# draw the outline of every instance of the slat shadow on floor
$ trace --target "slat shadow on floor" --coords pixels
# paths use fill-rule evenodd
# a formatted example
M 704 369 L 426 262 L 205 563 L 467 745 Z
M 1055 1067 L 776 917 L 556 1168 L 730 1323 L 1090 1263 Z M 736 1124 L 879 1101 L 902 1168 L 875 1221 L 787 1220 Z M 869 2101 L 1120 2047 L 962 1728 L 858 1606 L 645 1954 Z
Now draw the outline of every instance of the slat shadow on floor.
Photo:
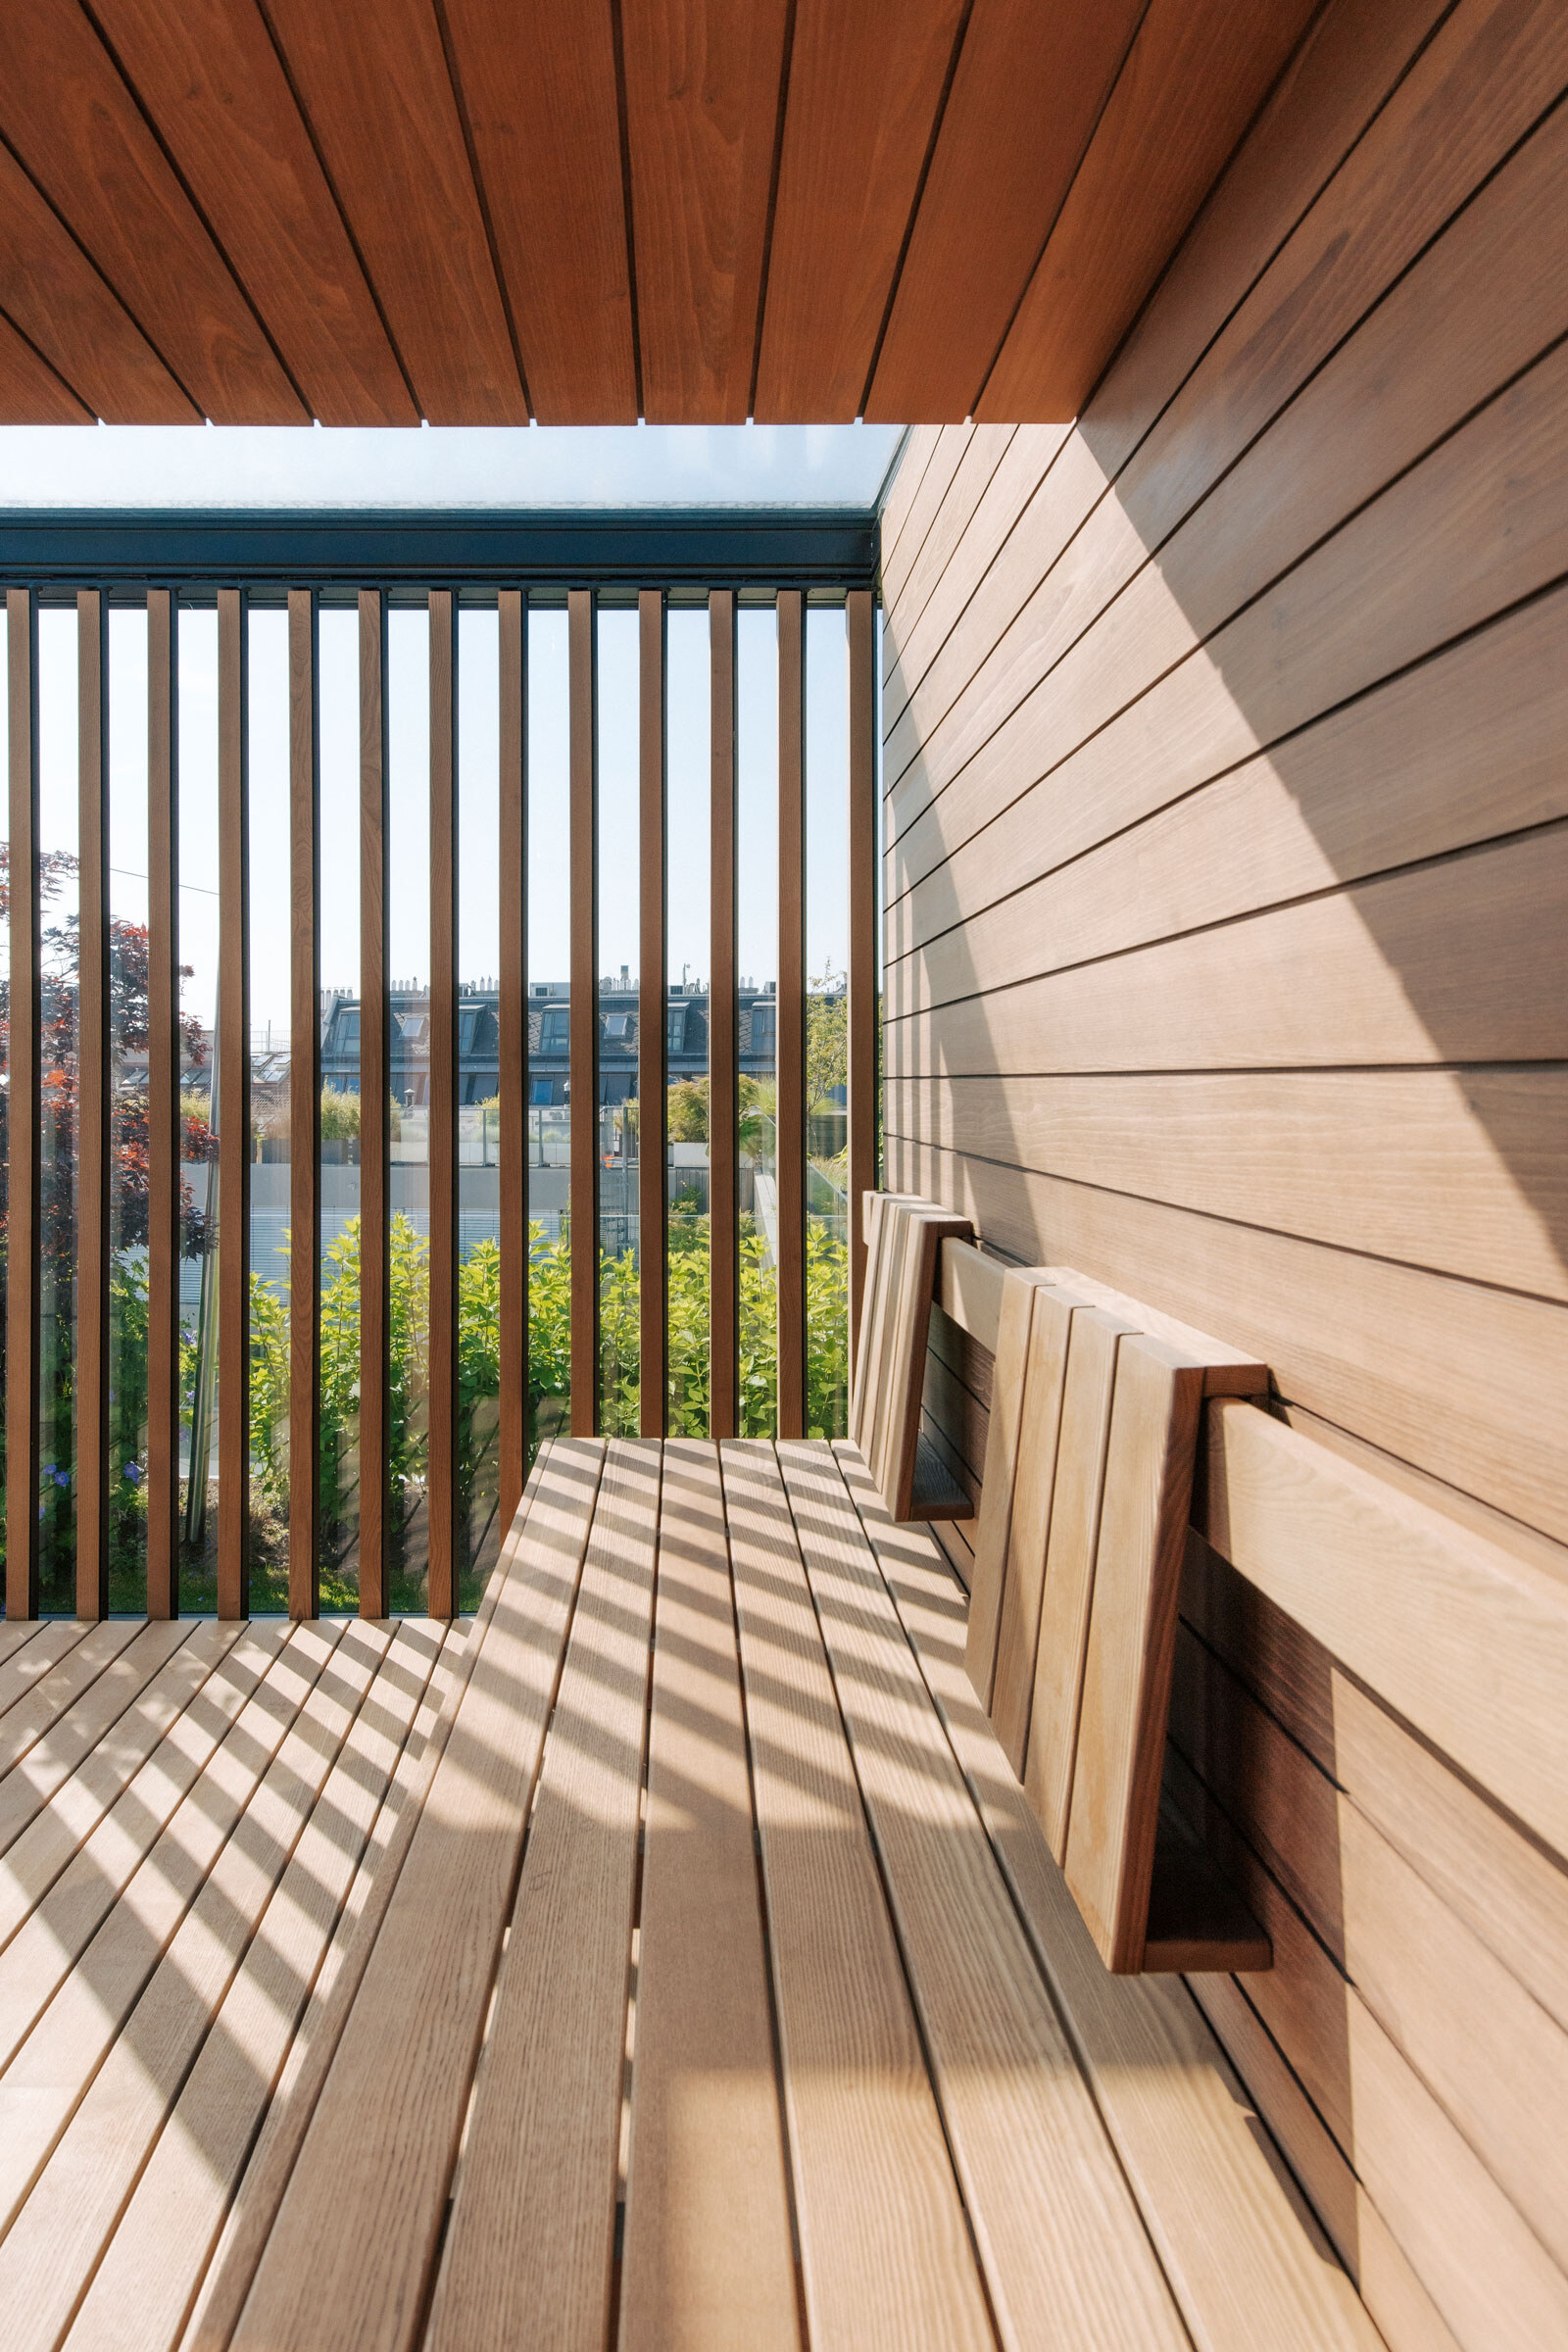
M 545 1449 L 475 1620 L 0 1627 L 0 2301 L 8 2352 L 480 2352 L 505 2346 L 992 2346 L 1371 2345 L 1361 2306 L 1283 2183 L 1184 1988 L 1104 1979 L 962 1676 L 963 1595 L 925 1534 L 890 1525 L 852 1447 L 562 1440 Z M 1173 2142 L 1160 2069 L 1185 2100 L 1189 2144 Z

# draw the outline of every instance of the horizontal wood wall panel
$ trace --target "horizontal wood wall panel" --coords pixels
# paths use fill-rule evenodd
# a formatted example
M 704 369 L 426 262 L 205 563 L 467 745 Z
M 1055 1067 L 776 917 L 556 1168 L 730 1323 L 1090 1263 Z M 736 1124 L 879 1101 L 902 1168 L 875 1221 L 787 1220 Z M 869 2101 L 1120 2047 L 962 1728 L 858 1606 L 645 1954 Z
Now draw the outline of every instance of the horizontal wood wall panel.
M 906 642 L 933 591 L 947 581 L 955 558 L 966 538 L 973 517 L 1013 442 L 1023 433 L 1033 453 L 1040 429 L 991 426 L 972 428 L 962 445 L 955 435 L 950 448 L 961 453 L 895 598 L 883 580 L 889 611 L 899 614 L 898 642 Z M 1044 428 L 1057 447 L 1066 436 L 1066 428 Z M 889 721 L 885 687 L 884 733 Z M 890 690 L 904 700 L 897 685 Z
M 933 455 L 946 438 L 944 428 L 933 425 L 915 425 L 906 433 L 886 488 L 881 517 L 881 560 L 887 593 L 891 594 L 896 565 L 906 567 L 903 539 L 919 488 Z
M 1383 1070 L 1031 1079 L 1004 1088 L 987 1079 L 889 1082 L 887 1130 L 999 1161 L 1132 1194 L 1553 1299 L 1568 1300 L 1568 1069 L 1494 1069 L 1422 1072 Z M 1397 1155 L 1368 1149 L 1368 1138 L 1396 1136 Z
M 1487 338 L 1475 345 L 1469 326 L 1445 336 L 1436 385 L 1406 343 L 1403 370 L 1378 370 L 1377 351 L 1441 298 L 1444 280 L 1474 270 L 1474 247 L 1496 251 L 1492 225 L 1459 218 L 1381 310 L 1381 298 L 1562 88 L 1565 37 L 1546 10 L 1477 0 L 1456 11 L 1220 333 L 1115 480 L 1115 498 L 1102 499 L 1094 484 L 1110 480 L 1116 445 L 1104 449 L 1086 418 L 1083 482 L 1099 502 L 1080 538 L 1075 501 L 1065 500 L 1067 561 L 1052 573 L 1023 627 L 1013 629 L 975 685 L 1006 707 L 1180 522 L 1310 380 L 1306 416 L 1291 416 L 1285 431 L 1309 448 L 1317 438 L 1312 412 L 1326 400 L 1337 409 L 1337 427 L 1365 449 L 1362 467 L 1375 490 L 1394 468 L 1379 468 L 1379 447 L 1399 425 L 1400 407 L 1443 405 L 1449 368 L 1470 352 L 1472 366 L 1489 366 Z M 941 711 L 927 692 L 889 744 L 888 781 L 895 794 L 916 739 L 923 766 L 940 789 L 985 715 Z M 1550 294 L 1538 311 L 1530 281 L 1493 270 L 1482 303 L 1543 329 L 1531 352 L 1549 340 Z M 1271 447 L 1265 473 L 1276 498 L 1295 500 L 1321 535 L 1330 520 L 1315 474 L 1298 487 Z M 1498 44 L 1498 17 L 1510 18 L 1513 75 L 1504 101 L 1485 71 Z M 1353 447 L 1343 477 L 1330 476 L 1341 515 L 1355 505 Z M 1499 229 L 1519 198 L 1507 188 L 1487 190 L 1483 213 L 1497 211 Z M 1204 524 L 1199 546 L 1205 574 L 1228 542 Z M 1245 550 L 1254 560 L 1278 544 L 1272 528 Z M 975 702 L 963 666 L 947 664 L 962 685 L 961 707 Z M 1471 404 L 1462 397 L 1446 411 L 1454 419 Z M 1507 377 L 1506 365 L 1490 375 L 1488 390 Z M 1552 174 L 1537 157 L 1526 175 Z M 1063 473 L 1061 489 L 1077 488 L 1077 476 Z M 1328 452 L 1318 441 L 1318 474 Z
M 889 1022 L 884 1062 L 890 1079 L 937 1068 L 950 1075 L 1406 1063 L 1561 1058 L 1568 1050 L 1568 1004 L 1555 985 L 1568 904 L 1568 828 L 1557 826 L 1289 906 Z
M 1014 824 L 1010 864 L 999 858 L 1001 825 L 969 845 L 887 911 L 888 996 L 895 1011 L 908 1012 L 1324 891 L 1568 815 L 1568 781 L 1558 748 L 1568 727 L 1568 675 L 1553 657 L 1568 627 L 1568 590 L 1558 588 L 1341 709 L 1192 795 L 1156 809 L 1084 855 L 1059 861 L 1046 810 Z
M 965 424 L 945 431 L 925 424 L 912 430 L 885 514 L 882 561 L 884 602 L 892 609 L 923 548 L 933 520 L 962 464 L 972 438 L 972 427 Z M 907 484 L 899 498 L 899 484 Z

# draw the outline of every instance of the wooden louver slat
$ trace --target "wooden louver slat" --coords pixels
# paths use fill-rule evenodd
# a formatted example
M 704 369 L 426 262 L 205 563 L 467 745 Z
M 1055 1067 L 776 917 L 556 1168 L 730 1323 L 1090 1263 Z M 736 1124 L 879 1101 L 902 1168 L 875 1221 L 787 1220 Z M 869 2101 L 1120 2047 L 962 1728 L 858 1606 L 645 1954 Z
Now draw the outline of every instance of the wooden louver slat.
M 571 1108 L 570 1200 L 570 1424 L 573 1435 L 593 1435 L 598 1419 L 598 980 L 597 707 L 596 613 L 593 590 L 568 591 L 569 744 L 569 883 L 570 932 L 569 1057 Z
M 148 593 L 148 1191 L 147 1527 L 146 1576 L 148 1616 L 167 1619 L 178 1614 L 179 1353 L 179 1282 L 181 1208 L 179 1071 L 178 839 L 178 613 L 172 591 L 155 588 Z
M 500 1273 L 499 1525 L 509 1530 L 521 1499 L 526 1475 L 528 1309 L 527 967 L 526 600 L 521 590 L 499 592 L 499 1117 Z
M 455 593 L 445 588 L 429 594 L 429 832 L 430 952 L 428 1121 L 429 1250 L 428 1343 L 427 1604 L 431 1616 L 450 1617 L 457 1611 L 459 1569 L 457 1447 L 458 1251 L 457 1080 L 457 835 L 458 613 Z
M 108 760 L 108 602 L 101 590 L 82 590 L 77 595 L 78 727 L 78 869 L 76 1352 L 74 1366 L 76 1444 L 75 1608 L 79 1619 L 107 1616 L 109 1529 L 110 1084 Z
M 218 1614 L 225 1619 L 249 1614 L 250 1108 L 248 844 L 248 622 L 244 590 L 218 591 L 219 843 L 219 956 L 217 1068 L 219 1150 L 219 1325 L 218 1351 L 219 1442 Z M 202 1466 L 192 1461 L 191 1476 L 201 1476 Z
M 38 1242 L 40 1176 L 40 1033 L 38 858 L 39 807 L 36 599 L 27 589 L 7 591 L 8 662 L 10 955 L 6 1425 L 6 1614 L 9 1619 L 35 1617 L 38 1609 L 37 1471 L 40 1271 Z
M 806 1435 L 807 1308 L 805 1253 L 806 1231 L 805 924 L 805 596 L 798 590 L 780 590 L 777 600 L 779 764 L 778 771 L 778 962 L 775 1040 L 777 1233 L 777 1426 L 780 1439 Z
M 710 1306 L 710 1436 L 714 1439 L 735 1437 L 738 1426 L 738 1378 L 737 1112 L 738 1108 L 736 914 L 735 599 L 733 590 L 717 590 L 710 598 L 710 973 L 709 1006 Z
M 315 1617 L 318 1609 L 319 1490 L 319 1105 L 321 1086 L 319 1033 L 319 746 L 318 635 L 315 594 L 309 589 L 288 591 L 290 725 L 291 1048 L 289 1083 L 290 1195 L 289 1262 L 289 1612 L 294 1618 Z
M 359 1594 L 361 1615 L 380 1617 L 387 1607 L 386 1527 L 389 1301 L 389 1072 L 387 980 L 387 851 L 386 607 L 381 591 L 366 590 L 359 597 L 361 745 L 360 848 L 361 973 L 360 1091 L 361 1109 L 359 1494 Z
M 644 590 L 639 595 L 640 667 L 640 838 L 638 1054 L 640 1325 L 639 1390 L 641 1435 L 661 1438 L 665 1426 L 667 1370 L 666 1269 L 667 1248 L 666 1117 L 666 779 L 664 599 L 661 590 Z

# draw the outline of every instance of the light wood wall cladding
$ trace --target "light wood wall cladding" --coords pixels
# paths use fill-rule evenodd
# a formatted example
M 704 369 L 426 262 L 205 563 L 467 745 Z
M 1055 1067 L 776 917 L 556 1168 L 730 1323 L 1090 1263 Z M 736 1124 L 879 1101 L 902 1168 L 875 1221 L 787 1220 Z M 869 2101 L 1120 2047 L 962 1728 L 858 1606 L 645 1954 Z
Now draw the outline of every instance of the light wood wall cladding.
M 231 421 L 358 424 L 798 420 L 1070 416 L 1101 373 L 1272 84 L 1300 73 L 1317 37 L 1312 0 L 1114 0 L 1095 10 L 1045 10 L 1019 0 L 880 0 L 862 9 L 788 0 L 640 0 L 614 11 L 414 0 L 38 0 L 0 25 L 0 421 Z
M 1568 1565 L 1568 1273 L 1562 1002 L 1568 522 L 1562 461 L 1567 21 L 1544 5 L 1373 6 L 1331 0 L 1073 430 L 983 423 L 914 434 L 884 518 L 888 1184 L 950 1202 L 1012 1260 L 1081 1268 L 1256 1351 L 1278 1382 L 1276 1417 L 1211 1403 L 1202 1461 L 1226 1466 L 1227 1522 L 1198 1521 L 1236 1565 L 1202 1551 L 1213 1606 L 1187 1575 L 1168 1791 L 1210 1831 L 1229 1820 L 1248 1896 L 1275 1945 L 1267 1979 L 1199 1982 L 1200 1996 L 1392 2343 L 1544 2343 L 1565 2328 L 1564 2253 L 1541 2206 L 1566 1963 L 1560 1597 Z M 983 1509 L 993 1366 L 939 1309 L 925 1382 L 926 1435 Z M 979 1577 L 974 1523 L 936 1531 L 963 1581 Z

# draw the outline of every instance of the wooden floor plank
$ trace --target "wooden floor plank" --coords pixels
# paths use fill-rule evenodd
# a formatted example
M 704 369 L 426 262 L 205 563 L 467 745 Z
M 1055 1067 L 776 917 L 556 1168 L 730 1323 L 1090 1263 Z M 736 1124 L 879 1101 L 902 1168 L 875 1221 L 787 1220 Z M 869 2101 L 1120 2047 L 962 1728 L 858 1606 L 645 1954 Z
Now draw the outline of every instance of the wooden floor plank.
M 76 2315 L 68 2339 L 73 2352 L 123 2352 L 125 2313 L 134 2313 L 137 2344 L 161 2352 L 176 2343 L 266 2107 L 270 2101 L 389 1783 L 420 1705 L 444 1631 L 425 1619 L 396 1627 L 295 1847 Z M 333 1679 L 340 1679 L 349 1635 L 334 1660 Z
M 61 1649 L 61 1637 L 82 1638 L 87 1625 L 76 1621 L 49 1621 L 34 1619 L 0 1619 L 0 1714 L 42 1674 Z M 37 1653 L 25 1668 L 20 1665 L 20 1651 L 45 1635 L 50 1638 L 44 1650 Z
M 0 2230 L 9 2226 L 48 2154 L 212 1871 L 336 1644 L 337 1628 L 296 1628 L 268 1675 L 123 1889 L 87 1946 L 66 1967 L 50 1941 L 51 1906 L 34 1915 L 40 1936 L 19 1935 L 4 1957 L 9 1984 L 0 1992 L 0 2058 L 9 2061 L 0 2077 Z
M 8 2331 L 13 2352 L 53 2352 L 73 2316 L 308 1822 L 389 1643 L 389 1627 L 360 1620 L 345 1629 L 198 1894 L 50 2152 L 38 2179 L 0 2245 L 0 2304 L 11 2316 Z M 33 2130 L 50 2104 L 35 2100 Z
M 231 2341 L 244 2352 L 403 2352 L 420 2327 L 468 2092 L 590 1524 L 605 1448 L 599 1440 L 558 1440 L 543 1458 L 521 1541 L 514 1549 L 405 1861 Z M 319 2217 L 330 2210 L 335 2228 L 324 2239 Z
M 1051 1999 L 837 1464 L 825 1448 L 780 1444 L 779 1457 L 868 1816 L 879 1852 L 951 2144 L 1004 2344 L 1019 2348 L 1044 2341 L 1084 2352 L 1186 2347 L 1186 2334 L 1101 2120 Z
M 0 1775 L 11 1772 L 63 1714 L 72 1708 L 92 1684 L 143 1629 L 130 1620 L 110 1620 L 95 1623 L 0 1717 Z
M 665 1446 L 661 1514 L 629 2159 L 620 2292 L 619 2352 L 726 2352 L 740 2342 L 751 2352 L 798 2352 L 799 2333 L 788 2198 L 721 1483 L 714 1448 L 678 1440 Z
M 1185 2321 L 1200 2352 L 1252 2352 L 1263 2342 L 1284 2352 L 1375 2352 L 1378 2338 L 1358 2299 L 1272 2151 L 1254 2112 L 1184 1986 L 1175 1979 L 1114 1979 L 1104 1969 L 963 1671 L 965 1600 L 923 1534 L 893 1527 L 852 1448 L 835 1448 L 922 1671 L 1081 2060 Z
M 277 1658 L 289 1629 L 279 1622 L 261 1631 L 240 1629 L 240 1639 L 35 1907 L 25 1873 L 25 1840 L 0 1863 L 0 2070 L 4 2067 L 45 2005 L 89 1944 L 114 1903 L 151 1852 Z M 263 1704 L 278 1713 L 278 1694 L 270 1691 Z M 162 1856 L 156 1867 L 163 1873 L 169 1857 Z
M 906 1987 L 773 1448 L 750 1441 L 721 1448 L 764 1883 L 808 2330 L 811 2343 L 894 2348 L 993 2346 L 995 2339 Z
M 71 1780 L 194 1630 L 193 1621 L 165 1621 L 143 1625 L 125 1648 L 98 1675 L 84 1693 L 0 1781 L 0 1853 L 6 1851 L 55 1793 Z
M 33 1807 L 26 1827 L 8 1843 L 0 1869 L 0 1948 L 46 1893 L 234 1644 L 242 1628 L 236 1623 L 184 1622 L 181 1639 L 165 1643 L 172 1653 L 65 1781 L 44 1801 Z M 0 1808 L 4 1807 L 16 1783 L 22 1790 L 38 1750 L 0 1786 Z
M 503 2352 L 526 2339 L 558 2352 L 599 2352 L 609 2328 L 631 1942 L 648 1690 L 662 1447 L 657 1440 L 612 1440 L 609 1446 L 522 1869 L 425 2340 L 429 2352 Z

